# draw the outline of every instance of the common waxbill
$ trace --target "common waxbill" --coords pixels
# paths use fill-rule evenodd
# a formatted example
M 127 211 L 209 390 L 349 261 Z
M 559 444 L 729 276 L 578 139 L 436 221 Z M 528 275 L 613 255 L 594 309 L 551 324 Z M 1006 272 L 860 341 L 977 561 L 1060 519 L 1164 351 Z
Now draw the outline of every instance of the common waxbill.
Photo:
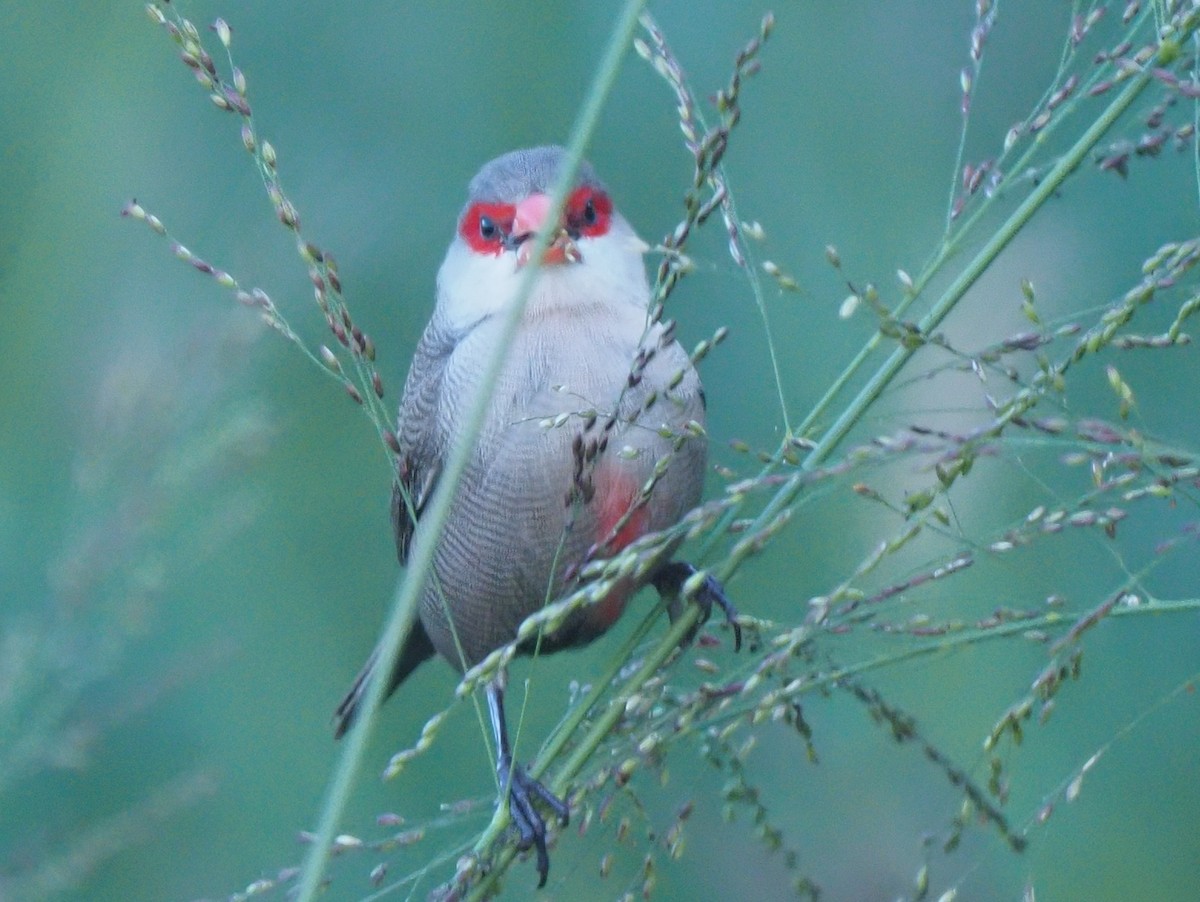
M 419 602 L 419 612 L 387 682 L 388 695 L 423 661 L 438 652 L 462 672 L 514 638 L 523 619 L 580 585 L 580 566 L 593 556 L 611 556 L 645 534 L 672 528 L 700 499 L 706 463 L 704 423 L 705 395 L 687 354 L 648 314 L 650 294 L 642 259 L 645 248 L 588 165 L 582 165 L 495 384 L 481 387 L 484 366 L 498 343 L 507 306 L 513 302 L 537 234 L 550 211 L 550 197 L 566 152 L 550 146 L 510 152 L 486 164 L 472 180 L 456 234 L 438 274 L 436 306 L 413 357 L 398 413 L 399 454 L 391 514 L 401 563 L 414 543 L 437 540 L 431 577 Z M 543 802 L 566 825 L 569 807 L 513 762 L 503 713 L 503 678 L 488 684 L 487 696 L 496 741 L 502 804 L 506 798 L 523 849 L 536 848 L 540 887 L 547 876 L 546 825 L 534 802 Z M 538 644 L 539 654 L 589 642 L 612 625 L 640 584 L 651 583 L 679 610 L 677 595 L 695 568 L 664 556 L 642 579 L 620 582 L 598 603 L 577 611 Z M 443 532 L 432 538 L 419 519 L 479 390 L 491 390 L 487 413 Z M 336 710 L 336 734 L 341 737 L 358 710 L 378 649 Z M 732 608 L 714 579 L 705 579 L 693 596 L 707 612 L 715 601 L 733 619 Z M 642 492 L 660 459 L 671 457 L 649 493 Z

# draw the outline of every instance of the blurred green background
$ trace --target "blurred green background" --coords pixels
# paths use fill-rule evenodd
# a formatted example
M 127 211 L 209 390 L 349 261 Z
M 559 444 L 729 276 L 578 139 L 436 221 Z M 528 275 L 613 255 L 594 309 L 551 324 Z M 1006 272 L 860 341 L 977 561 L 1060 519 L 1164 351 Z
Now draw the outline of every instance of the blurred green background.
M 299 860 L 337 754 L 329 713 L 374 641 L 398 574 L 387 516 L 389 465 L 370 426 L 335 384 L 120 210 L 134 196 L 197 254 L 268 292 L 310 345 L 327 340 L 290 237 L 275 221 L 230 115 L 214 109 L 136 1 L 2 5 L 6 49 L 0 64 L 0 594 L 0 898 L 218 899 Z M 278 150 L 282 179 L 311 239 L 335 252 L 355 320 L 373 337 L 393 403 L 432 303 L 433 279 L 472 173 L 504 149 L 565 140 L 616 15 L 615 4 L 378 3 L 307 5 L 264 0 L 174 4 L 199 26 L 226 17 L 260 131 Z M 1032 832 L 1030 849 L 1016 856 L 985 826 L 971 831 L 951 856 L 923 847 L 957 812 L 959 794 L 916 748 L 895 745 L 845 694 L 805 701 L 821 763 L 810 765 L 794 733 L 766 730 L 750 764 L 773 820 L 828 899 L 892 899 L 909 892 L 927 855 L 934 892 L 958 884 L 961 899 L 1013 899 L 1033 885 L 1038 899 L 1194 899 L 1200 880 L 1200 722 L 1191 695 L 1150 710 L 1196 668 L 1199 624 L 1187 615 L 1105 623 L 1089 641 L 1083 677 L 1013 759 L 1012 821 L 1023 826 L 1092 753 L 1107 748 L 1079 798 Z M 766 293 L 790 419 L 799 420 L 873 329 L 872 318 L 838 319 L 846 278 L 879 283 L 894 302 L 896 268 L 915 272 L 942 235 L 960 129 L 959 90 L 975 3 L 783 3 L 726 160 L 740 215 L 766 227 L 761 252 L 799 279 L 799 294 Z M 974 350 L 1022 328 L 1019 279 L 1035 282 L 1044 314 L 1084 317 L 1137 281 L 1141 261 L 1163 241 L 1195 234 L 1198 191 L 1190 154 L 1136 162 L 1128 178 L 1085 170 L 1000 260 L 945 328 L 961 346 Z M 698 267 L 671 302 L 687 345 L 728 324 L 732 337 L 705 365 L 714 462 L 753 473 L 730 439 L 770 449 L 783 433 L 761 317 L 716 225 L 691 248 Z M 427 824 L 443 802 L 490 796 L 492 775 L 474 713 L 460 706 L 430 754 L 393 784 L 375 777 L 452 693 L 454 676 L 440 663 L 424 668 L 384 710 L 344 830 L 375 837 L 374 815 L 388 810 Z M 1094 536 L 1070 536 L 980 566 L 942 591 L 939 613 L 1034 605 L 1049 592 L 1065 592 L 1079 610 L 1100 602 L 1195 510 L 1143 509 L 1123 525 L 1120 549 Z M 589 156 L 640 233 L 652 241 L 674 226 L 691 169 L 665 83 L 630 53 Z M 968 768 L 979 768 L 981 738 L 1045 663 L 1045 648 L 1017 642 L 978 646 L 884 671 L 874 684 L 919 718 L 925 735 Z M 719 775 L 683 746 L 662 789 L 648 773 L 640 792 L 660 830 L 684 798 L 697 800 L 683 861 L 661 865 L 659 898 L 784 898 L 793 875 L 739 823 L 722 822 Z M 802 508 L 791 528 L 729 586 L 744 611 L 794 623 L 896 525 L 842 486 Z M 993 156 L 1006 130 L 1031 109 L 1053 79 L 1073 9 L 1069 3 L 1006 0 L 989 41 L 965 157 Z M 956 512 L 965 535 L 982 540 L 1035 505 L 1079 497 L 1091 475 L 1059 467 L 1050 443 L 980 467 Z M 694 1 L 651 5 L 701 98 L 721 86 L 766 6 Z M 1197 354 L 1189 348 L 1117 360 L 1138 394 L 1137 427 L 1186 449 L 1197 449 Z M 558 843 L 547 897 L 605 899 L 637 886 L 638 848 L 570 833 Z M 606 661 L 605 643 L 539 663 L 528 730 L 541 737 L 563 712 L 569 680 L 587 681 Z M 864 427 L 864 435 L 919 422 L 950 423 L 981 394 L 914 380 Z M 454 848 L 487 821 L 488 804 L 392 858 L 393 879 Z M 1098 365 L 1071 383 L 1072 414 L 1115 417 L 1115 400 Z M 1153 573 L 1162 597 L 1196 596 L 1195 550 L 1178 553 Z M 366 897 L 374 855 L 337 863 L 331 899 Z M 533 869 L 518 865 L 507 883 L 516 898 L 532 892 Z M 848 638 L 822 652 L 855 661 L 871 651 Z M 591 876 L 608 849 L 619 857 L 608 882 Z M 846 276 L 824 262 L 827 243 L 839 247 Z

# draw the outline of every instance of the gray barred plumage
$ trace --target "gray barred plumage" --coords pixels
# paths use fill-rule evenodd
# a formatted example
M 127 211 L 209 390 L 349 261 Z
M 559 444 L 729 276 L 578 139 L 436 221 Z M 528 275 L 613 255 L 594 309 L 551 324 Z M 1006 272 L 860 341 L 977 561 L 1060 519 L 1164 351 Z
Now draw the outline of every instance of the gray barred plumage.
M 437 306 L 415 352 L 400 406 L 396 434 L 400 450 L 392 512 L 398 554 L 403 563 L 415 544 L 437 540 L 431 578 L 419 603 L 419 616 L 390 676 L 388 694 L 435 651 L 463 671 L 515 638 L 521 621 L 573 587 L 584 559 L 598 550 L 611 554 L 641 536 L 671 528 L 700 500 L 705 470 L 704 395 L 687 353 L 648 313 L 650 293 L 641 257 L 646 247 L 612 205 L 590 166 L 583 165 L 495 384 L 482 385 L 484 367 L 501 337 L 504 311 L 515 297 L 525 259 L 520 247 L 536 233 L 565 155 L 561 147 L 541 147 L 503 155 L 485 166 L 470 183 L 469 199 L 438 277 Z M 510 763 L 500 681 L 488 689 L 504 781 L 512 780 L 510 801 L 525 847 L 536 846 L 543 881 L 547 865 L 544 822 L 529 800 L 539 798 L 566 819 L 566 807 Z M 482 430 L 440 537 L 424 533 L 420 516 L 478 392 L 491 395 Z M 640 584 L 625 579 L 601 603 L 573 612 L 562 627 L 539 643 L 543 653 L 589 641 L 611 626 Z M 667 563 L 676 542 L 668 543 L 658 568 L 644 575 L 664 592 L 678 592 L 686 566 Z M 353 719 L 376 655 L 372 656 L 335 715 L 339 736 Z M 662 459 L 671 461 L 647 495 L 642 491 Z

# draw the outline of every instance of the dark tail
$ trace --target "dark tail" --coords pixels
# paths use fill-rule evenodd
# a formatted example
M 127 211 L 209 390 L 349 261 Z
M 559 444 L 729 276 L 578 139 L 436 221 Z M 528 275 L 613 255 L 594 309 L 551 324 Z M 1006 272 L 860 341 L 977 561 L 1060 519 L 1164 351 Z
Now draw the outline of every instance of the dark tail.
M 384 695 L 385 700 L 422 662 L 435 655 L 435 650 L 422 624 L 417 620 L 413 624 L 391 674 Z M 335 739 L 340 738 L 349 728 L 356 716 L 378 657 L 379 650 L 375 648 L 355 679 L 350 689 L 338 705 L 334 714 Z

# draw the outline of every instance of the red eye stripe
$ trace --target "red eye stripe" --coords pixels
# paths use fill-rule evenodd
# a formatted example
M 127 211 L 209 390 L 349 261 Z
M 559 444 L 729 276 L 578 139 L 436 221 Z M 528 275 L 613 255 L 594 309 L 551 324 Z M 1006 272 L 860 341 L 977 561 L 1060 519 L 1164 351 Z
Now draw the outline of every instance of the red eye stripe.
M 567 201 L 565 217 L 570 230 L 575 231 L 584 236 L 594 237 L 606 234 L 610 226 L 613 207 L 611 200 L 605 192 L 597 188 L 585 185 L 575 190 Z
M 511 231 L 516 208 L 512 204 L 478 202 L 471 205 L 461 219 L 459 226 L 459 234 L 475 252 L 498 255 L 504 250 L 504 239 Z

